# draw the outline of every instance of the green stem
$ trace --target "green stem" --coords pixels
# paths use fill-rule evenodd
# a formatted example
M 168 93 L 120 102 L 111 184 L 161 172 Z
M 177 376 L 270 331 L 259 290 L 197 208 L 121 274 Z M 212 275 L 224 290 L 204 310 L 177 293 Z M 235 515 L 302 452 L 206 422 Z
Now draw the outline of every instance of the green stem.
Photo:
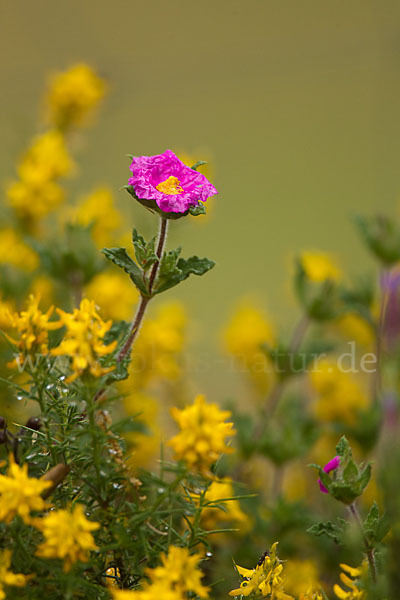
M 374 583 L 376 582 L 377 578 L 376 564 L 375 560 L 374 549 L 370 547 L 370 545 L 366 536 L 362 522 L 355 503 L 354 501 L 349 507 L 350 512 L 357 524 L 360 530 L 362 538 L 364 543 L 369 565 L 371 576 Z
M 144 317 L 148 304 L 152 297 L 151 294 L 153 289 L 166 240 L 168 227 L 168 219 L 161 217 L 160 229 L 156 253 L 158 260 L 154 263 L 150 272 L 149 281 L 149 296 L 142 296 L 128 336 L 122 348 L 117 356 L 117 362 L 121 362 L 130 351 L 138 333 Z

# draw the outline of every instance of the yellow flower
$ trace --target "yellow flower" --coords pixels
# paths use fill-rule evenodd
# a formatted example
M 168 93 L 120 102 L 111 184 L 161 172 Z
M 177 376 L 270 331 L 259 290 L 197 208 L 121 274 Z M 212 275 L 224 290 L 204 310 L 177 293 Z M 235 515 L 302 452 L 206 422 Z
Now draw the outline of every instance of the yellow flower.
M 76 208 L 73 214 L 72 220 L 78 224 L 85 226 L 92 225 L 92 230 L 93 238 L 99 247 L 108 246 L 112 241 L 112 235 L 121 223 L 121 216 L 114 206 L 114 198 L 110 189 L 102 187 L 95 190 L 90 194 L 82 198 L 81 202 Z
M 64 562 L 64 571 L 69 571 L 73 563 L 78 561 L 87 562 L 89 558 L 90 551 L 97 549 L 93 536 L 91 532 L 99 528 L 100 524 L 95 522 L 89 521 L 84 514 L 84 506 L 77 504 L 74 508 L 69 510 L 63 509 L 51 512 L 41 519 L 36 519 L 34 524 L 44 535 L 45 541 L 38 546 L 37 555 L 44 558 L 61 558 Z
M 131 591 L 109 589 L 114 600 L 185 600 L 188 598 L 187 594 L 194 594 L 203 599 L 208 598 L 208 594 L 209 588 L 202 585 L 201 581 L 203 574 L 198 567 L 201 556 L 197 554 L 189 555 L 189 549 L 170 546 L 167 554 L 163 553 L 161 555 L 162 565 L 155 568 L 150 568 L 146 570 L 146 574 L 149 578 L 149 582 L 144 583 L 141 589 L 136 589 Z
M 170 546 L 167 554 L 163 553 L 161 555 L 162 565 L 153 569 L 147 569 L 147 573 L 153 585 L 162 582 L 168 582 L 169 586 L 176 594 L 176 598 L 184 598 L 185 592 L 191 592 L 202 598 L 208 598 L 208 588 L 202 585 L 201 581 L 203 574 L 198 568 L 198 564 L 201 558 L 199 554 L 190 555 L 189 549 Z
M 47 102 L 50 121 L 57 127 L 66 130 L 73 126 L 82 125 L 90 114 L 96 107 L 105 94 L 105 84 L 88 65 L 82 63 L 74 65 L 67 70 L 63 72 L 56 73 L 50 80 L 50 85 L 47 97 Z
M 364 391 L 359 382 L 351 373 L 344 372 L 333 362 L 325 359 L 319 361 L 316 369 L 311 371 L 310 378 L 312 384 L 318 395 L 315 407 L 316 416 L 322 421 L 328 422 L 337 421 L 341 421 L 349 425 L 354 425 L 360 412 L 368 408 L 369 404 L 368 394 Z
M 0 329 L 7 329 L 10 325 L 10 316 L 14 311 L 15 307 L 13 302 L 8 299 L 2 299 L 0 294 Z
M 6 600 L 6 593 L 3 586 L 10 586 L 21 587 L 25 586 L 29 578 L 29 577 L 22 574 L 15 574 L 9 570 L 11 562 L 11 550 L 3 550 L 0 554 L 0 600 Z
M 320 589 L 319 582 L 319 576 L 318 569 L 314 562 L 310 560 L 289 560 L 285 565 L 285 589 L 291 594 L 296 597 L 303 595 L 304 600 L 308 598 L 313 599 L 313 593 L 320 593 L 316 590 Z M 318 596 L 315 597 L 317 600 Z
M 350 312 L 345 314 L 336 320 L 332 325 L 336 326 L 340 333 L 348 339 L 365 346 L 371 346 L 374 340 L 375 335 L 373 327 L 369 322 L 356 312 Z
M 33 356 L 38 353 L 45 354 L 49 353 L 48 344 L 48 331 L 57 329 L 61 326 L 59 322 L 50 322 L 49 320 L 53 312 L 53 307 L 50 307 L 46 313 L 42 313 L 39 307 L 40 298 L 30 294 L 27 305 L 27 309 L 17 313 L 9 313 L 9 327 L 16 329 L 19 334 L 19 339 L 17 340 L 7 335 L 8 339 L 17 346 L 20 353 L 19 361 L 23 361 L 24 357 L 28 355 Z M 17 359 L 9 366 L 17 366 Z
M 30 515 L 31 511 L 36 511 L 43 510 L 45 503 L 41 495 L 45 490 L 51 487 L 52 483 L 48 481 L 28 477 L 28 468 L 26 463 L 21 467 L 15 463 L 11 456 L 7 475 L 0 474 L 0 521 L 8 523 L 18 514 L 26 524 L 31 522 Z
M 8 264 L 20 268 L 25 271 L 32 271 L 37 268 L 39 261 L 37 254 L 27 245 L 25 244 L 16 231 L 10 228 L 0 230 L 0 264 Z
M 335 584 L 333 590 L 336 596 L 341 600 L 364 600 L 366 597 L 365 591 L 360 587 L 360 579 L 366 576 L 367 568 L 366 562 L 364 563 L 358 568 L 354 568 L 344 564 L 339 565 L 344 573 L 340 573 L 340 578 L 343 584 L 349 588 L 348 592 L 342 589 L 339 585 Z
M 7 194 L 9 202 L 15 211 L 17 217 L 23 220 L 34 221 L 41 219 L 63 202 L 65 198 L 64 190 L 55 181 L 44 181 L 38 186 L 33 186 L 27 182 L 23 181 L 15 181 L 7 189 Z
M 184 345 L 187 317 L 183 305 L 177 302 L 172 302 L 160 307 L 154 318 L 150 318 L 145 321 L 141 329 L 131 357 L 130 373 L 132 374 L 132 385 L 137 389 L 142 389 L 148 385 L 150 381 L 158 378 L 170 380 L 175 380 L 180 376 L 181 370 L 178 359 Z
M 160 581 L 150 584 L 145 584 L 144 588 L 139 590 L 136 589 L 132 591 L 126 590 L 109 589 L 114 600 L 185 600 L 187 597 L 179 596 L 176 591 L 170 588 L 168 581 Z
M 112 321 L 104 322 L 96 311 L 94 302 L 84 298 L 81 302 L 79 308 L 74 309 L 73 313 L 67 313 L 60 309 L 57 309 L 60 319 L 59 323 L 66 326 L 66 332 L 64 337 L 59 346 L 51 350 L 51 354 L 56 356 L 65 355 L 71 356 L 73 373 L 67 380 L 67 382 L 73 381 L 87 370 L 94 376 L 99 377 L 111 371 L 114 367 L 106 368 L 101 366 L 98 361 L 98 357 L 104 356 L 113 352 L 116 346 L 117 342 L 115 341 L 107 345 L 104 344 L 104 337 L 110 329 L 112 325 Z
M 210 531 L 216 528 L 217 524 L 223 522 L 229 522 L 237 526 L 241 526 L 244 532 L 250 528 L 250 522 L 249 518 L 242 510 L 240 506 L 240 502 L 234 498 L 235 495 L 231 478 L 224 478 L 226 479 L 212 481 L 205 494 L 202 503 L 211 504 L 203 509 L 201 515 L 201 524 L 202 528 Z M 199 496 L 195 496 L 196 503 L 199 499 Z
M 73 162 L 67 151 L 64 137 L 58 130 L 50 130 L 43 134 L 34 138 L 33 143 L 23 156 L 18 167 L 18 173 L 21 180 L 27 183 L 32 187 L 39 186 L 44 182 L 66 176 L 70 173 L 73 168 Z
M 142 392 L 134 391 L 123 398 L 124 407 L 128 415 L 137 416 L 137 420 L 145 425 L 147 432 L 140 432 L 136 431 L 125 433 L 124 436 L 129 446 L 129 450 L 128 461 L 129 465 L 135 469 L 139 467 L 147 467 L 160 447 L 161 439 L 161 433 L 160 428 L 157 423 L 158 415 L 158 403 L 156 399 Z M 129 378 L 127 382 L 122 382 L 121 390 L 125 388 L 129 391 Z
M 299 600 L 324 600 L 322 595 L 320 586 L 315 587 L 311 586 L 304 592 L 300 593 L 299 598 Z
M 244 365 L 253 383 L 261 394 L 265 394 L 270 387 L 272 379 L 272 363 L 261 349 L 261 345 L 265 344 L 271 347 L 275 346 L 275 337 L 272 325 L 268 321 L 263 313 L 253 304 L 244 302 L 239 305 L 224 333 L 224 341 L 227 352 L 235 357 Z
M 224 421 L 231 416 L 230 411 L 221 411 L 216 404 L 207 404 L 204 395 L 198 395 L 195 399 L 193 404 L 180 410 L 174 406 L 171 410 L 171 414 L 180 427 L 181 432 L 171 439 L 167 444 L 173 448 L 176 460 L 184 460 L 190 469 L 198 470 L 204 474 L 208 474 L 210 468 L 216 461 L 222 453 L 230 453 L 234 450 L 226 445 L 225 438 L 234 435 L 233 423 Z
M 116 272 L 104 272 L 95 276 L 85 288 L 85 294 L 89 299 L 94 300 L 104 318 L 115 320 L 130 320 L 133 315 L 133 309 L 138 299 L 139 295 L 135 287 L 127 276 Z
M 237 572 L 244 578 L 240 587 L 229 592 L 230 596 L 248 596 L 253 593 L 255 598 L 260 598 L 269 597 L 275 600 L 294 600 L 293 597 L 285 593 L 283 589 L 283 580 L 282 576 L 283 566 L 276 554 L 277 541 L 271 548 L 270 552 L 263 556 L 262 558 L 254 569 L 247 569 L 236 565 Z
M 323 282 L 327 280 L 338 280 L 341 276 L 341 272 L 330 255 L 316 251 L 305 251 L 301 253 L 301 264 L 308 278 L 315 282 Z

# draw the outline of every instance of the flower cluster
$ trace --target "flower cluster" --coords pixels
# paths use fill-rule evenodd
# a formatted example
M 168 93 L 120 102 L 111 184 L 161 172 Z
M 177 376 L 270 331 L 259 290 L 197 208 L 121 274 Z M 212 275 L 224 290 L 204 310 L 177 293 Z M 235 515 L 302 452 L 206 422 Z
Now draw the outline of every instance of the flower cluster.
M 62 325 L 58 322 L 54 321 L 50 321 L 54 308 L 50 307 L 46 313 L 42 313 L 39 307 L 40 298 L 32 295 L 29 298 L 27 308 L 19 313 L 8 313 L 8 326 L 17 330 L 19 334 L 19 339 L 17 340 L 7 335 L 8 339 L 19 349 L 19 357 L 9 366 L 14 366 L 21 362 L 28 355 L 32 356 L 37 353 L 46 354 L 49 352 L 48 345 L 48 331 L 57 329 Z
M 111 190 L 105 187 L 100 187 L 89 194 L 82 197 L 70 216 L 70 220 L 74 223 L 84 226 L 91 226 L 91 232 L 96 245 L 101 248 L 108 245 L 112 242 L 112 236 L 119 227 L 121 223 L 121 217 L 114 204 L 114 198 Z
M 46 558 L 58 558 L 64 561 L 64 569 L 67 573 L 76 561 L 87 562 L 90 551 L 97 549 L 93 536 L 91 532 L 96 530 L 100 527 L 99 523 L 93 522 L 87 519 L 84 513 L 84 507 L 77 503 L 73 508 L 56 510 L 50 512 L 42 518 L 35 519 L 34 525 L 42 532 L 45 539 L 37 548 L 37 555 Z
M 184 460 L 189 468 L 204 473 L 209 472 L 210 467 L 215 463 L 221 454 L 233 452 L 233 449 L 226 445 L 225 439 L 235 434 L 232 423 L 225 420 L 231 416 L 230 411 L 221 411 L 216 404 L 207 404 L 204 395 L 198 395 L 195 399 L 193 404 L 181 410 L 175 407 L 171 408 L 171 414 L 179 426 L 180 432 L 169 441 L 169 445 L 173 448 L 176 460 Z
M 81 302 L 79 308 L 74 309 L 73 313 L 68 313 L 60 309 L 56 309 L 61 319 L 56 323 L 67 328 L 63 339 L 59 345 L 50 352 L 55 356 L 72 356 L 72 375 L 67 379 L 70 383 L 85 372 L 88 372 L 95 377 L 99 377 L 111 371 L 114 367 L 104 367 L 100 364 L 98 359 L 111 353 L 115 350 L 117 342 L 115 341 L 108 344 L 104 344 L 104 338 L 112 326 L 112 321 L 104 322 L 97 312 L 94 301 L 84 298 Z
M 115 321 L 122 320 L 128 320 L 132 318 L 134 307 L 138 300 L 139 296 L 137 291 L 128 279 L 118 272 L 104 271 L 94 276 L 84 290 L 86 297 L 95 302 L 96 306 L 100 307 L 103 318 Z
M 73 165 L 67 151 L 63 135 L 58 130 L 51 130 L 35 138 L 31 146 L 23 156 L 18 166 L 19 180 L 10 184 L 7 190 L 8 199 L 18 218 L 24 221 L 29 225 L 33 224 L 46 215 L 64 200 L 64 192 L 57 180 L 69 174 Z
M 341 271 L 336 265 L 332 257 L 325 253 L 314 251 L 302 251 L 300 260 L 307 277 L 312 281 L 317 283 L 321 283 L 328 280 L 337 281 L 341 276 Z
M 254 569 L 247 569 L 236 565 L 237 572 L 243 578 L 240 587 L 229 592 L 230 596 L 242 596 L 246 597 L 251 595 L 255 598 L 264 598 L 268 597 L 278 600 L 294 600 L 293 597 L 285 593 L 283 589 L 284 582 L 282 574 L 283 566 L 276 554 L 277 542 L 272 546 L 270 551 L 264 554 L 257 565 Z
M 31 523 L 31 512 L 44 510 L 45 502 L 42 497 L 41 494 L 51 486 L 51 482 L 29 477 L 27 463 L 21 467 L 14 462 L 11 457 L 9 469 L 6 475 L 0 474 L 0 522 L 4 522 L 9 523 L 18 514 L 25 523 Z
M 11 550 L 3 550 L 0 554 L 0 600 L 6 600 L 6 592 L 4 588 L 5 586 L 24 587 L 30 577 L 22 574 L 17 574 L 10 571 L 11 559 Z
M 367 571 L 367 566 L 364 562 L 361 567 L 355 568 L 345 564 L 341 564 L 340 566 L 343 572 L 340 575 L 341 582 L 349 589 L 345 590 L 336 583 L 334 587 L 334 594 L 341 600 L 366 600 L 366 593 L 362 586 L 362 578 L 365 578 Z
M 7 228 L 0 230 L 0 265 L 9 265 L 28 272 L 34 271 L 37 267 L 39 263 L 39 259 L 37 254 L 31 247 L 27 245 L 18 233 L 13 228 Z
M 186 594 L 194 594 L 203 599 L 208 598 L 208 594 L 209 588 L 200 583 L 203 575 L 197 566 L 202 557 L 197 554 L 190 554 L 188 549 L 174 546 L 170 546 L 167 553 L 161 553 L 161 565 L 152 569 L 147 569 L 146 573 L 149 578 L 149 582 L 145 584 L 141 590 L 133 591 L 132 592 L 112 590 L 113 600 L 153 600 L 157 599 L 170 600 L 186 600 L 189 596 Z
M 65 131 L 78 125 L 82 125 L 99 103 L 105 94 L 106 87 L 104 81 L 86 64 L 81 63 L 72 66 L 68 70 L 54 74 L 50 79 L 46 102 L 48 109 L 48 116 L 51 123 L 62 130 Z

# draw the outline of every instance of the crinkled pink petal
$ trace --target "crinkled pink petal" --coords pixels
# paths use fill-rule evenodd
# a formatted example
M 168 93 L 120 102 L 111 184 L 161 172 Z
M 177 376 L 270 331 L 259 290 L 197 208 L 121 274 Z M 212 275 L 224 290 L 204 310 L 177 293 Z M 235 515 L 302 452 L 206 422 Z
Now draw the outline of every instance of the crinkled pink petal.
M 328 462 L 323 468 L 323 471 L 327 473 L 331 472 L 333 470 L 337 469 L 340 463 L 340 456 L 336 456 Z M 325 493 L 329 493 L 327 488 L 325 487 L 320 479 L 318 479 L 318 481 L 321 492 Z
M 170 150 L 166 150 L 162 155 L 134 157 L 130 166 L 133 175 L 129 180 L 129 184 L 133 187 L 135 195 L 140 199 L 153 200 L 162 211 L 179 213 L 186 212 L 192 206 L 198 205 L 200 201 L 204 202 L 210 197 L 218 193 L 214 186 L 209 182 L 205 176 L 187 166 Z M 183 192 L 178 194 L 166 194 L 156 189 L 159 184 L 165 181 L 172 176 L 178 179 Z

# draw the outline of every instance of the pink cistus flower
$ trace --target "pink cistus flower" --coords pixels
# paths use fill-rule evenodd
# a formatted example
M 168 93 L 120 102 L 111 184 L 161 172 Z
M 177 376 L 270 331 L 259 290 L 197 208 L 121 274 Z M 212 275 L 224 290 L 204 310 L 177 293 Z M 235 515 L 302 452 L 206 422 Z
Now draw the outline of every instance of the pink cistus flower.
M 328 473 L 338 468 L 338 467 L 340 463 L 340 456 L 336 456 L 328 462 L 323 468 L 324 472 Z M 318 481 L 321 492 L 325 493 L 329 493 L 328 489 L 324 486 L 320 478 Z
M 129 183 L 132 187 L 137 200 L 154 201 L 162 212 L 182 213 L 187 212 L 191 206 L 197 206 L 200 201 L 205 202 L 209 197 L 218 193 L 214 186 L 210 183 L 204 175 L 187 166 L 170 150 L 166 150 L 163 154 L 152 156 L 133 157 L 130 167 L 133 176 L 129 179 Z

